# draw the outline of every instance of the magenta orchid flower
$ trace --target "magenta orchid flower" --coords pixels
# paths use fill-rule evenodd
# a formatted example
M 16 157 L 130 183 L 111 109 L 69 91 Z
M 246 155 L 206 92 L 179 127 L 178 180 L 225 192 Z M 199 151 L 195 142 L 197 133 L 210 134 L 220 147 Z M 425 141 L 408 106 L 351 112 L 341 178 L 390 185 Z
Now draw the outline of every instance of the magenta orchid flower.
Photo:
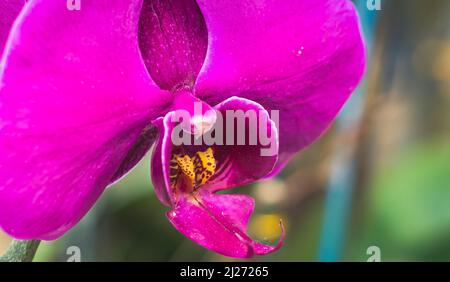
M 156 193 L 161 202 L 170 207 L 167 217 L 177 230 L 202 246 L 228 256 L 246 258 L 272 252 L 281 246 L 285 231 L 276 246 L 265 245 L 250 238 L 245 229 L 254 207 L 254 199 L 244 195 L 216 193 L 275 175 L 294 154 L 318 138 L 333 120 L 362 77 L 365 63 L 364 48 L 356 12 L 349 0 L 243 0 L 237 1 L 209 0 L 82 0 L 80 11 L 67 9 L 65 1 L 53 0 L 7 0 L 0 4 L 0 50 L 3 54 L 0 65 L 0 227 L 14 238 L 52 240 L 61 236 L 71 228 L 88 212 L 107 186 L 119 179 L 135 165 L 153 145 L 151 175 Z M 178 123 L 172 119 L 180 109 L 194 114 L 188 122 L 188 132 L 213 126 L 219 122 L 216 115 L 226 115 L 228 110 L 257 111 L 265 118 L 258 122 L 259 129 L 275 139 L 275 154 L 263 157 L 260 152 L 264 145 L 175 145 L 171 137 Z M 273 110 L 279 110 L 278 125 L 268 113 Z M 196 104 L 201 104 L 200 121 L 194 110 Z

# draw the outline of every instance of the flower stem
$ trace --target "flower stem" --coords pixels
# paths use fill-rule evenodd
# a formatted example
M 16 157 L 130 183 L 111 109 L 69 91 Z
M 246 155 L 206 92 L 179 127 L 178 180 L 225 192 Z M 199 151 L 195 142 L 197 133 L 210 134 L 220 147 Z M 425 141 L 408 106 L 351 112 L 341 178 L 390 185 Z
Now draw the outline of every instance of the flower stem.
M 31 262 L 33 259 L 41 240 L 13 240 L 11 244 L 6 252 L 3 256 L 0 256 L 0 262 Z

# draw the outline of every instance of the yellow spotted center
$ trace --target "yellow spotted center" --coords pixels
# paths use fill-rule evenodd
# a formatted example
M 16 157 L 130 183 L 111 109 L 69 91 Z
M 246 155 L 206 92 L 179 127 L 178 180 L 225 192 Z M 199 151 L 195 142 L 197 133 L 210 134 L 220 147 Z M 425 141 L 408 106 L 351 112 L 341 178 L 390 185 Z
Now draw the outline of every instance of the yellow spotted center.
M 170 163 L 170 179 L 172 188 L 176 188 L 183 184 L 187 184 L 186 190 L 189 191 L 206 183 L 214 174 L 216 170 L 216 161 L 214 157 L 214 153 L 212 148 L 208 148 L 204 151 L 199 151 L 192 157 L 187 155 L 173 154 Z

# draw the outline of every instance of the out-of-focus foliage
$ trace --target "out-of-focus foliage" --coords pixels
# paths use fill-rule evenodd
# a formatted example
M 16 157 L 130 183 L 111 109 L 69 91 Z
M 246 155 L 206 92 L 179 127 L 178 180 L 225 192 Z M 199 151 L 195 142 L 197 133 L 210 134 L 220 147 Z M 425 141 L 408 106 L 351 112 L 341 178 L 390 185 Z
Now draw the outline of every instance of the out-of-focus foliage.
M 374 179 L 371 189 L 368 204 L 369 212 L 363 223 L 363 230 L 353 237 L 358 241 L 359 251 L 366 246 L 375 245 L 381 249 L 384 260 L 450 260 L 450 142 L 437 141 L 420 145 L 401 154 L 389 164 L 383 167 Z M 361 250 L 357 256 L 363 259 Z M 354 254 L 358 252 L 356 247 Z

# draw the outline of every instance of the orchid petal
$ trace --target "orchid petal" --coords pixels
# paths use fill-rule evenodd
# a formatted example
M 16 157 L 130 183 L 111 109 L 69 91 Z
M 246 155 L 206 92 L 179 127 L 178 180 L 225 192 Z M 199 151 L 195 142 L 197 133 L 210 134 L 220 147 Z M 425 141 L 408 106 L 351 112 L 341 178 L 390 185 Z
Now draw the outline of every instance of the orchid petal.
M 199 5 L 205 19 L 209 35 L 207 58 L 198 78 L 195 90 L 199 97 L 212 105 L 234 95 L 247 98 L 261 104 L 267 110 L 280 110 L 280 157 L 275 172 L 281 168 L 295 153 L 315 140 L 328 127 L 360 80 L 365 66 L 365 52 L 357 14 L 350 0 L 300 0 L 296 1 L 256 0 L 243 0 L 231 3 L 225 0 L 211 1 L 198 0 Z
M 127 154 L 121 163 L 115 174 L 112 178 L 111 183 L 118 181 L 120 179 L 126 175 L 126 173 L 133 169 L 139 162 L 147 153 L 150 149 L 154 143 L 158 136 L 157 132 L 157 128 L 151 125 L 150 125 L 143 129 L 143 130 L 136 141 L 133 147 L 129 150 Z
M 25 3 L 25 0 L 2 0 L 0 3 L 0 58 L 3 51 L 4 47 L 10 31 L 14 21 Z
M 139 14 L 142 1 L 114 1 L 100 0 L 83 2 L 81 11 L 68 11 L 65 1 L 34 0 L 28 3 L 22 11 L 11 33 L 2 61 L 0 99 L 0 226 L 13 237 L 21 239 L 54 239 L 62 235 L 83 217 L 101 194 L 106 186 L 128 170 L 136 161 L 132 152 L 141 155 L 144 150 L 139 145 L 139 141 L 148 129 L 149 122 L 161 114 L 170 101 L 170 94 L 159 90 L 148 74 L 139 52 L 137 37 Z

